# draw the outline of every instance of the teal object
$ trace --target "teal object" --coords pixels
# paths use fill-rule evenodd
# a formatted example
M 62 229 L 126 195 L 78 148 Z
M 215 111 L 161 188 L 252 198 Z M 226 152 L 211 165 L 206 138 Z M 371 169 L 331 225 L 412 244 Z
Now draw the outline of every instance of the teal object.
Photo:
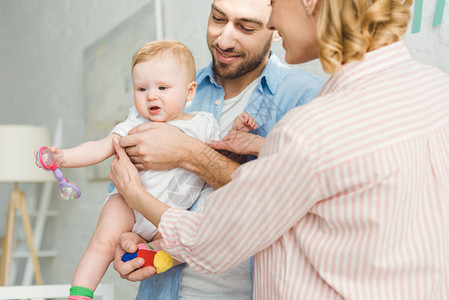
M 423 5 L 423 0 L 416 0 L 414 6 L 414 12 L 412 26 L 412 34 L 420 32 L 421 24 L 422 13 Z M 444 3 L 445 0 L 443 0 Z
M 432 26 L 440 25 L 441 24 L 444 10 L 445 0 L 437 0 L 433 22 Z
M 414 33 L 418 33 L 420 32 L 422 16 L 423 4 L 423 0 L 416 0 L 414 6 L 414 11 L 412 25 L 412 34 Z M 441 24 L 442 22 L 443 15 L 445 3 L 447 1 L 443 0 L 437 0 L 432 26 L 436 26 Z

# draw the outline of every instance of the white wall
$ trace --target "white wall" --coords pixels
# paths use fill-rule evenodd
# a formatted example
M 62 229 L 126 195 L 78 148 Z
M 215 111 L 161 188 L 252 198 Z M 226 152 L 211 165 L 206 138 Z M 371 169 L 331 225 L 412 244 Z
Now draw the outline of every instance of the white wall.
M 65 147 L 81 143 L 84 139 L 83 51 L 94 42 L 136 12 L 152 0 L 0 0 L 0 123 L 45 125 L 53 135 L 57 116 L 63 117 L 65 133 L 63 143 Z M 69 283 L 73 270 L 85 248 L 95 225 L 106 194 L 107 182 L 88 182 L 84 169 L 64 170 L 66 177 L 83 187 L 83 199 L 71 202 L 64 202 L 54 193 L 51 208 L 59 210 L 59 216 L 48 220 L 45 249 L 56 249 L 59 254 L 56 258 L 42 260 L 45 283 Z M 191 49 L 197 61 L 197 67 L 203 67 L 209 63 L 210 57 L 205 40 L 207 19 L 211 0 L 162 0 L 164 9 L 164 32 L 166 38 L 178 39 Z M 449 4 L 445 8 L 443 24 L 435 28 L 431 27 L 435 1 L 425 0 L 423 22 L 420 33 L 412 35 L 408 32 L 406 42 L 413 56 L 420 61 L 434 65 L 449 74 Z M 103 281 L 117 283 L 117 299 L 134 299 L 137 285 L 120 279 L 111 268 Z M 13 186 L 8 184 L 0 184 L 0 194 L 4 200 L 0 200 L 0 216 L 5 216 L 7 195 Z M 23 185 L 28 199 L 32 203 L 40 194 L 39 185 Z M 327 78 L 316 61 L 299 67 L 320 74 L 323 78 Z M 279 43 L 273 47 L 280 57 L 284 55 Z M 4 230 L 4 218 L 0 217 L 0 235 Z
M 47 126 L 53 135 L 57 117 L 62 116 L 64 123 L 64 134 L 63 145 L 67 147 L 80 143 L 84 140 L 84 130 L 83 51 L 97 40 L 149 2 L 145 0 L 112 1 L 108 0 L 62 0 L 5 0 L 0 0 L 0 124 L 19 123 Z M 96 223 L 107 189 L 107 182 L 86 182 L 84 169 L 63 171 L 66 177 L 75 182 L 83 189 L 83 200 L 67 202 L 60 199 L 55 191 L 50 208 L 60 211 L 57 218 L 49 218 L 44 248 L 57 250 L 59 254 L 55 259 L 41 259 L 45 283 L 70 283 L 73 270 L 85 248 Z M 119 283 L 117 299 L 132 299 L 138 285 L 124 281 L 114 272 L 109 271 L 104 281 Z M 1 189 L 2 200 L 0 215 L 5 216 L 6 196 L 13 185 L 2 184 Z M 29 201 L 41 193 L 37 187 L 23 184 Z M 0 216 L 1 235 L 4 231 L 4 218 Z

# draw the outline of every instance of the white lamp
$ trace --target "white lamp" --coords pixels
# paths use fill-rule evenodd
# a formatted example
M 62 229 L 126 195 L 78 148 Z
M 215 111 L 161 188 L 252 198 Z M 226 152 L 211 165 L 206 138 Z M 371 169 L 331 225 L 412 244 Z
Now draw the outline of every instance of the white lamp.
M 39 261 L 37 255 L 34 245 L 30 219 L 28 212 L 24 193 L 18 189 L 18 182 L 44 182 L 53 181 L 54 177 L 50 173 L 38 168 L 35 164 L 33 152 L 44 144 L 50 146 L 50 136 L 48 130 L 42 127 L 23 125 L 0 125 L 0 140 L 2 145 L 0 148 L 0 182 L 10 182 L 14 183 L 14 188 L 10 195 L 6 226 L 2 249 L 2 256 L 0 270 L 0 285 L 8 285 L 9 281 L 9 275 L 11 264 L 16 210 L 20 210 L 28 245 L 33 262 L 36 284 L 42 284 L 42 279 Z

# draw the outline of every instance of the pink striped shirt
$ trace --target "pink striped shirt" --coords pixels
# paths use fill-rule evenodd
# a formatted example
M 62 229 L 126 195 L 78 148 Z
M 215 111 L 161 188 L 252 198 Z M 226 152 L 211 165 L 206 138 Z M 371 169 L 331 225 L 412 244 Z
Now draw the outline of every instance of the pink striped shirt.
M 412 59 L 402 41 L 367 54 L 364 60 L 347 64 L 342 72 L 331 77 L 315 100 L 288 113 L 268 136 L 258 159 L 242 166 L 234 173 L 232 182 L 210 195 L 202 212 L 189 212 L 171 209 L 164 214 L 160 226 L 164 239 L 163 245 L 171 255 L 187 262 L 199 272 L 221 272 L 255 254 L 254 299 L 395 299 L 449 299 L 449 76 L 432 67 L 423 65 Z

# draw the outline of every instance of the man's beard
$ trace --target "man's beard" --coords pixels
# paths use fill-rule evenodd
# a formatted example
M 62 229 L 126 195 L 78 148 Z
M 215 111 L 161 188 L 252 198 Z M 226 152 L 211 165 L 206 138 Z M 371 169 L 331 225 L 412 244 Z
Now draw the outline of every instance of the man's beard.
M 219 61 L 212 55 L 213 59 L 213 70 L 214 74 L 219 76 L 224 79 L 236 79 L 252 71 L 258 67 L 262 64 L 267 54 L 270 50 L 271 46 L 271 39 L 265 45 L 262 51 L 255 56 L 248 59 L 250 60 L 244 61 L 238 65 L 236 69 L 230 70 L 230 65 L 223 63 Z

